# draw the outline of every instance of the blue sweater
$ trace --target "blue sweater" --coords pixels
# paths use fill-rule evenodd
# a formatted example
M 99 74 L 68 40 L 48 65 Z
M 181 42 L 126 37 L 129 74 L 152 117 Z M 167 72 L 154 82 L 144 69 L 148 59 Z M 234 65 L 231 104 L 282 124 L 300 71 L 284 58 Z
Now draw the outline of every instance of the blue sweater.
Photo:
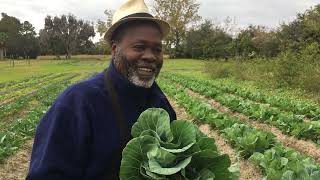
M 176 119 L 176 114 L 163 93 L 155 82 L 151 88 L 145 88 L 137 87 L 132 84 L 117 72 L 112 63 L 111 63 L 108 69 L 87 80 L 74 85 L 65 90 L 57 99 L 49 110 L 41 120 L 37 128 L 32 154 L 29 172 L 26 180 L 101 180 L 111 165 L 112 152 L 120 147 L 120 134 L 111 103 L 111 98 L 105 90 L 105 86 L 103 77 L 105 72 L 109 74 L 114 83 L 114 87 L 118 94 L 119 98 L 120 104 L 124 112 L 125 121 L 130 129 L 141 113 L 148 108 L 153 107 L 160 107 L 168 111 L 171 120 Z

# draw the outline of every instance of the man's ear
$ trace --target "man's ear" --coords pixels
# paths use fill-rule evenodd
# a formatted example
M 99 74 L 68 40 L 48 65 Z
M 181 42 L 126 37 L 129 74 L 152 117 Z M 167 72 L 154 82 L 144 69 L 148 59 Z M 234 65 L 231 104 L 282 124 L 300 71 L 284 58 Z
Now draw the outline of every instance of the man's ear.
M 114 56 L 116 53 L 117 44 L 114 42 L 112 42 L 111 47 L 112 58 L 113 56 L 114 58 Z

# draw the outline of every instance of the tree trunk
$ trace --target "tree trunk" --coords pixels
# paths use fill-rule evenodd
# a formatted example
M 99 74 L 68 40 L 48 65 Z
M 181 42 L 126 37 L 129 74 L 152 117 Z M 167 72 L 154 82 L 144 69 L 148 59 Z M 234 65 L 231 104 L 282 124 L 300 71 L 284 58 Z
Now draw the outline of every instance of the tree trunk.
M 71 53 L 67 53 L 67 59 L 71 59 Z
M 0 48 L 0 60 L 3 60 L 4 58 L 4 49 L 2 48 Z
M 69 59 L 67 60 L 71 59 L 71 47 L 69 46 L 71 46 L 69 42 L 66 49 L 66 59 Z

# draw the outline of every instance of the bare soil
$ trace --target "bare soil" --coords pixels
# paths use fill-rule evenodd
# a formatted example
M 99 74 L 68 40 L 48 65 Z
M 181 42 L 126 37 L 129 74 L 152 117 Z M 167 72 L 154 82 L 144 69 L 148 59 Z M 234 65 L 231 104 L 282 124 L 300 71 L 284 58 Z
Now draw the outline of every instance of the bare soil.
M 26 176 L 28 171 L 30 160 L 32 150 L 33 140 L 34 139 L 27 141 L 19 150 L 16 154 L 8 158 L 5 162 L 5 163 L 0 165 L 0 180 L 20 180 L 25 179 Z

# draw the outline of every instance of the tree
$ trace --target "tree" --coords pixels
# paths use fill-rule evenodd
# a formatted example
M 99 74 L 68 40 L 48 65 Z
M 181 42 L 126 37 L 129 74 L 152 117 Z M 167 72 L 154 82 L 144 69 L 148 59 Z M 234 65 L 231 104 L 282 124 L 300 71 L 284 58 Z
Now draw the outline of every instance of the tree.
M 97 31 L 101 37 L 98 43 L 95 44 L 96 48 L 96 49 L 99 53 L 100 54 L 110 54 L 111 52 L 111 48 L 109 44 L 105 41 L 104 36 L 105 32 L 111 27 L 112 23 L 112 19 L 114 12 L 114 10 L 108 9 L 104 12 L 106 16 L 106 21 L 98 20 L 96 27 Z
M 1 21 L 0 22 L 0 32 L 3 32 L 7 34 L 8 38 L 7 37 L 6 46 L 8 50 L 6 54 L 13 58 L 17 58 L 19 55 L 20 36 L 21 25 L 20 21 L 16 18 L 8 15 L 4 13 L 1 13 L 2 17 Z
M 280 52 L 279 45 L 280 47 L 280 42 L 275 31 L 269 31 L 265 28 L 267 27 L 259 26 L 258 26 L 255 28 L 253 40 L 252 38 L 253 45 L 258 55 L 262 57 L 273 57 L 277 56 Z
M 20 20 L 12 16 L 8 16 L 7 14 L 3 13 L 1 14 L 2 18 L 0 21 L 0 32 L 5 35 L 5 44 L 7 52 L 7 55 L 11 57 L 12 58 L 17 58 L 21 57 L 26 58 L 30 57 L 35 58 L 37 57 L 39 50 L 38 40 L 32 24 L 27 21 L 23 23 L 20 22 Z
M 182 44 L 184 40 L 186 35 L 187 27 L 199 21 L 202 18 L 198 15 L 198 11 L 201 4 L 196 3 L 196 0 L 169 0 L 171 1 L 163 0 L 154 0 L 153 10 L 157 18 L 167 21 L 171 26 L 171 32 L 165 40 L 165 49 L 169 51 L 171 57 L 177 57 L 182 56 L 183 51 Z M 173 48 L 173 51 L 170 49 Z
M 301 23 L 301 14 L 298 14 L 298 19 L 295 20 L 288 24 L 282 24 L 279 31 L 277 35 L 279 38 L 281 43 L 280 46 L 282 51 L 291 50 L 296 53 L 301 50 L 301 46 L 305 46 L 306 41 L 305 40 L 305 35 L 302 34 L 306 33 L 304 30 L 303 23 Z
M 81 49 L 90 47 L 93 44 L 90 38 L 95 36 L 94 28 L 91 24 L 80 19 L 79 21 L 76 17 L 70 14 L 68 15 L 63 15 L 60 17 L 55 16 L 54 18 L 48 15 L 45 19 L 45 25 L 44 29 L 40 30 L 40 42 L 42 45 L 46 44 L 44 52 L 51 52 L 55 55 L 59 56 L 59 54 L 65 54 L 67 59 L 70 59 L 72 54 L 78 51 Z
M 114 10 L 108 9 L 107 8 L 104 12 L 105 15 L 107 16 L 106 21 L 104 21 L 99 19 L 96 25 L 97 32 L 101 35 L 99 36 L 103 36 L 106 31 L 111 27 L 112 23 L 112 19 L 114 12 Z
M 4 58 L 4 54 L 6 50 L 6 42 L 8 38 L 8 37 L 7 33 L 3 32 L 0 32 L 0 60 L 3 60 Z
M 311 9 L 306 11 L 303 21 L 304 26 L 305 24 L 306 29 L 309 33 L 307 34 L 311 35 L 309 37 L 314 40 L 318 43 L 320 43 L 320 4 Z
M 21 53 L 24 58 L 24 59 L 35 58 L 36 58 L 39 53 L 40 49 L 38 38 L 36 38 L 36 34 L 35 29 L 32 25 L 32 24 L 27 21 L 25 21 L 22 25 L 20 33 L 21 35 L 21 50 L 20 48 Z
M 231 55 L 230 52 L 230 45 L 232 41 L 232 36 L 227 33 L 225 29 L 212 23 L 212 20 L 205 20 L 198 29 L 193 28 L 187 32 L 185 44 L 185 54 L 187 57 L 208 59 L 213 58 L 227 58 Z
M 287 50 L 291 50 L 297 53 L 302 50 L 306 47 L 313 43 L 317 43 L 320 44 L 320 4 L 302 13 L 298 14 L 296 19 L 288 24 L 282 24 L 278 34 L 278 36 L 281 42 L 281 50 L 283 51 Z
M 256 52 L 256 48 L 254 46 L 253 42 L 255 27 L 251 25 L 249 27 L 240 31 L 240 32 L 234 40 L 233 47 L 235 54 L 235 56 L 248 57 L 251 55 L 253 55 L 254 52 Z

